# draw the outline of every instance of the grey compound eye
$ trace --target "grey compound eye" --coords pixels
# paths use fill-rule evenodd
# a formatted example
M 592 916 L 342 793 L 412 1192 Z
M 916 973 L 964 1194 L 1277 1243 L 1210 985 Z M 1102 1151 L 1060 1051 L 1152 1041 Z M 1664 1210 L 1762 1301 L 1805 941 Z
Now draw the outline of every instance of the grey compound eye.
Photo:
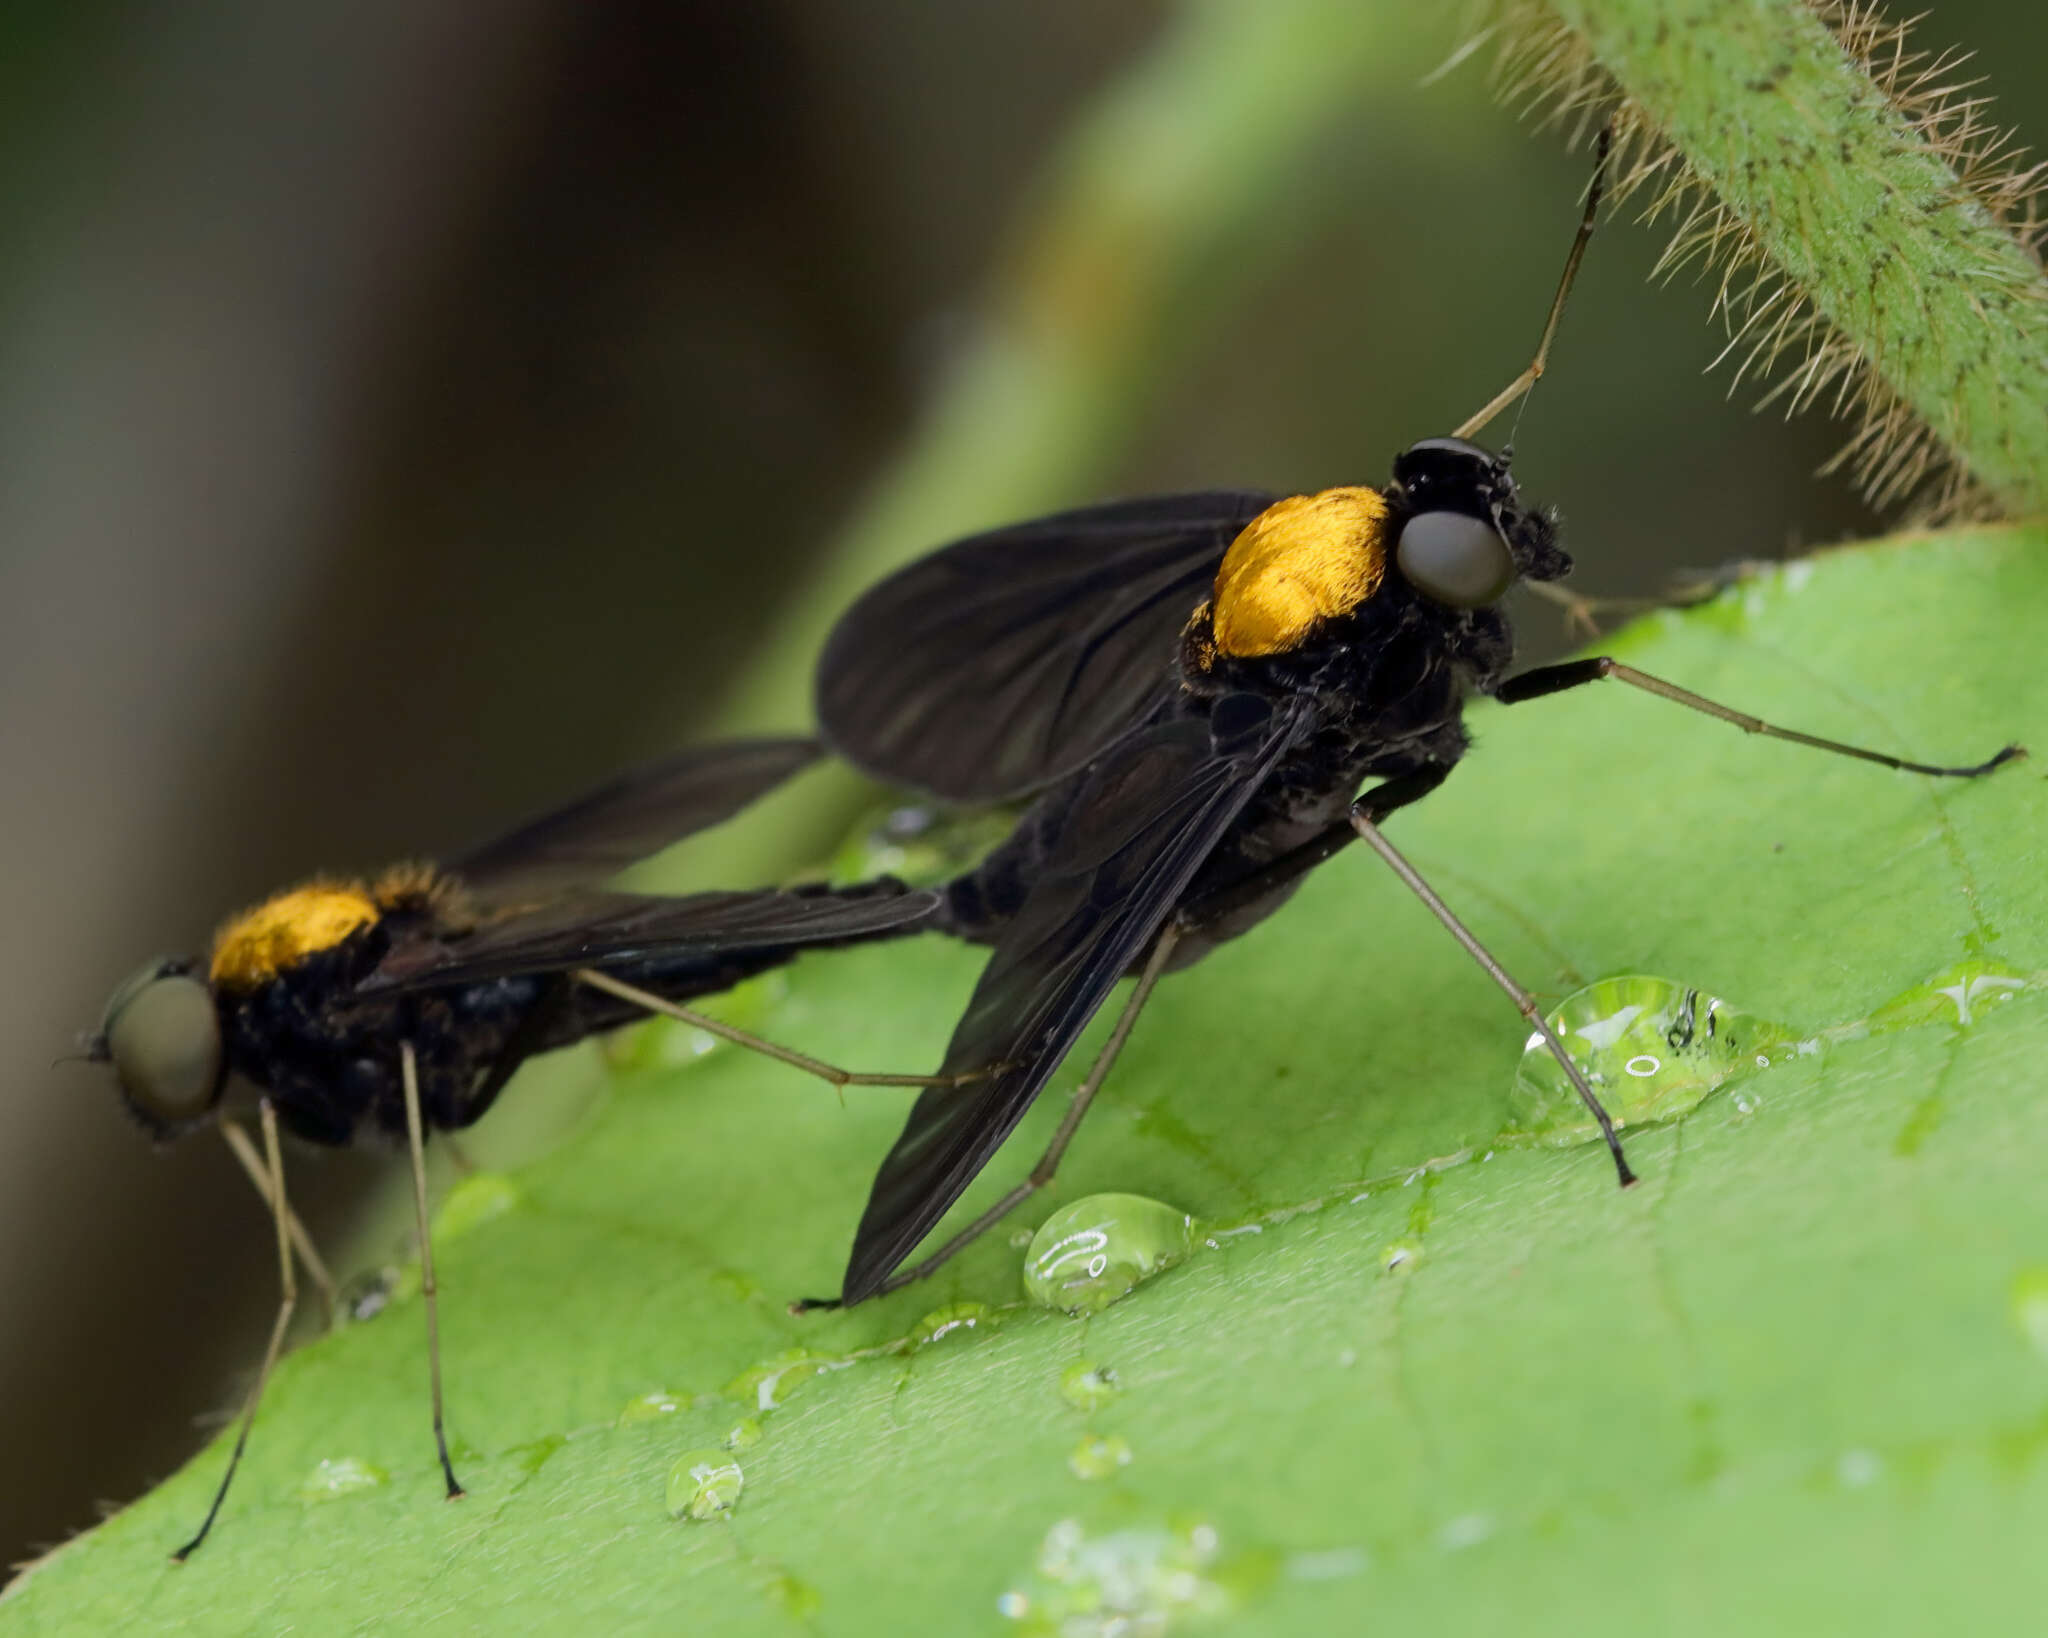
M 1516 566 L 1507 544 L 1489 521 L 1460 512 L 1435 510 L 1418 513 L 1403 525 L 1397 545 L 1397 563 L 1406 580 L 1425 596 L 1454 608 L 1476 608 L 1497 602 L 1516 579 Z
M 220 1091 L 223 1049 L 213 995 L 204 983 L 189 974 L 154 962 L 118 990 L 107 1008 L 100 1036 L 126 1099 L 146 1123 L 168 1133 L 205 1115 Z

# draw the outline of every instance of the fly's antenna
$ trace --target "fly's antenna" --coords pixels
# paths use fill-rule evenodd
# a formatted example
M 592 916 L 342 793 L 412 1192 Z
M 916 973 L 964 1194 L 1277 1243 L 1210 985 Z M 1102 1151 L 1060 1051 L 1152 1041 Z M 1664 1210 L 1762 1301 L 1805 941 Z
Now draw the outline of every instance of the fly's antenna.
M 1594 230 L 1597 213 L 1605 191 L 1611 143 L 1611 125 L 1603 125 L 1596 140 L 1595 164 L 1582 216 L 1537 348 L 1530 364 L 1483 408 L 1455 429 L 1454 436 L 1469 440 L 1508 407 L 1525 398 L 1544 373 L 1549 352 L 1569 294 Z

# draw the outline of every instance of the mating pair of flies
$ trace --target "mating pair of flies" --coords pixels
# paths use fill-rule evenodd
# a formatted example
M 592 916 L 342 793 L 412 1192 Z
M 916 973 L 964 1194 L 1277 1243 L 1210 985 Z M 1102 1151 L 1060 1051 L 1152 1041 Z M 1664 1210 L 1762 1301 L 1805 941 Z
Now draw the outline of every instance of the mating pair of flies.
M 456 860 L 298 886 L 226 922 L 205 961 L 153 962 L 116 994 L 88 1050 L 114 1066 L 128 1108 L 160 1140 L 217 1122 L 272 1209 L 284 1297 L 226 1471 L 187 1557 L 217 1518 L 295 1302 L 293 1247 L 326 1280 L 286 1201 L 279 1131 L 335 1146 L 371 1130 L 407 1141 L 413 1165 L 437 1445 L 449 1496 L 461 1494 L 445 1445 L 423 1158 L 427 1130 L 457 1131 L 482 1118 L 523 1060 L 654 1012 L 679 1018 L 835 1083 L 923 1088 L 875 1180 L 838 1297 L 796 1307 L 849 1306 L 926 1276 L 1048 1182 L 1158 980 L 1272 914 L 1315 867 L 1358 839 L 1378 853 L 1497 984 L 1554 1055 L 1600 1128 L 1622 1186 L 1635 1181 L 1612 1121 L 1538 1007 L 1388 841 L 1382 822 L 1443 783 L 1468 747 L 1461 708 L 1475 693 L 1511 705 L 1610 678 L 1753 732 L 1927 776 L 1977 778 L 2021 753 L 2010 746 L 1977 766 L 1936 767 L 1774 726 L 1603 656 L 1509 674 L 1513 638 L 1500 601 L 1513 586 L 1550 587 L 1570 570 L 1553 515 L 1522 501 L 1508 459 L 1470 440 L 1538 380 L 1598 212 L 1599 167 L 1533 361 L 1453 435 L 1422 439 L 1395 457 L 1390 482 L 1288 497 L 1230 491 L 1110 503 L 979 535 L 942 548 L 869 590 L 830 635 L 816 679 L 820 739 L 761 740 L 694 750 L 644 769 Z M 661 897 L 605 889 L 625 865 L 739 811 L 829 749 L 873 777 L 956 804 L 1023 804 L 1014 832 L 983 861 L 934 892 L 893 882 Z M 812 951 L 931 931 L 991 947 L 990 957 L 935 1075 L 853 1074 L 701 1015 L 685 1004 Z M 905 1264 L 1026 1113 L 1115 985 L 1138 980 L 1044 1154 L 1023 1180 L 921 1261 Z M 261 1151 L 221 1104 L 231 1074 L 260 1088 Z

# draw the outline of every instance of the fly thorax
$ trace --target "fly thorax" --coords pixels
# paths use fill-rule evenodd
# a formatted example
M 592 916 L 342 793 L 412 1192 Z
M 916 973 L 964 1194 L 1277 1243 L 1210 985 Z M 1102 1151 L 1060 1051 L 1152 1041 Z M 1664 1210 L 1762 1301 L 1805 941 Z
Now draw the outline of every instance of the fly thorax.
M 1254 518 L 1230 545 L 1219 568 L 1208 609 L 1207 635 L 1216 656 L 1237 661 L 1289 654 L 1312 640 L 1327 622 L 1353 613 L 1378 592 L 1386 577 L 1387 500 L 1370 487 L 1353 486 L 1281 499 Z
M 357 882 L 320 879 L 279 894 L 230 919 L 216 933 L 210 963 L 210 979 L 216 990 L 232 993 L 250 992 L 297 968 L 314 957 L 332 950 L 379 921 L 381 910 L 364 886 Z

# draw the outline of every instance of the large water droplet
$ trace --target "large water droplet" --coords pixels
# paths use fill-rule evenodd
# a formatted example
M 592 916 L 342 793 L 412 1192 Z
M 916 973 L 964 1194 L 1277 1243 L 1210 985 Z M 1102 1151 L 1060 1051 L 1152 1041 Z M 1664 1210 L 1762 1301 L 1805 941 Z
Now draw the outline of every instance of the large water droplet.
M 1186 1257 L 1192 1245 L 1192 1220 L 1187 1214 L 1150 1198 L 1124 1194 L 1103 1194 L 1083 1198 L 1058 1210 L 1038 1229 L 1027 1251 L 1024 1278 L 1027 1297 L 1040 1305 L 1077 1314 L 1097 1312 L 1122 1297 L 1146 1279 Z
M 1975 960 L 1958 963 L 1884 1003 L 1871 1014 L 1866 1025 L 1871 1034 L 1938 1022 L 1964 1028 L 1979 1021 L 1988 1010 L 2008 1002 L 2028 986 L 2026 974 L 1997 962 Z
M 1085 1413 L 1091 1413 L 1109 1404 L 1120 1394 L 1121 1389 L 1115 1370 L 1083 1360 L 1069 1365 L 1062 1373 L 1059 1385 L 1060 1395 L 1067 1404 Z
M 298 1489 L 299 1500 L 310 1502 L 330 1501 L 379 1487 L 388 1481 L 387 1471 L 355 1457 L 322 1459 Z
M 728 1451 L 706 1447 L 685 1452 L 676 1459 L 669 1472 L 666 1493 L 667 1509 L 673 1517 L 707 1521 L 729 1512 L 738 1500 L 745 1481 L 739 1464 Z
M 1666 979 L 1639 975 L 1604 979 L 1569 995 L 1548 1020 L 1618 1125 L 1632 1125 L 1684 1115 L 1731 1078 L 1798 1054 L 1802 1043 L 1789 1027 L 1739 1011 L 1722 999 Z M 1532 1032 L 1517 1070 L 1503 1134 L 1554 1144 L 1578 1143 L 1596 1130 L 1591 1116 L 1540 1035 Z

